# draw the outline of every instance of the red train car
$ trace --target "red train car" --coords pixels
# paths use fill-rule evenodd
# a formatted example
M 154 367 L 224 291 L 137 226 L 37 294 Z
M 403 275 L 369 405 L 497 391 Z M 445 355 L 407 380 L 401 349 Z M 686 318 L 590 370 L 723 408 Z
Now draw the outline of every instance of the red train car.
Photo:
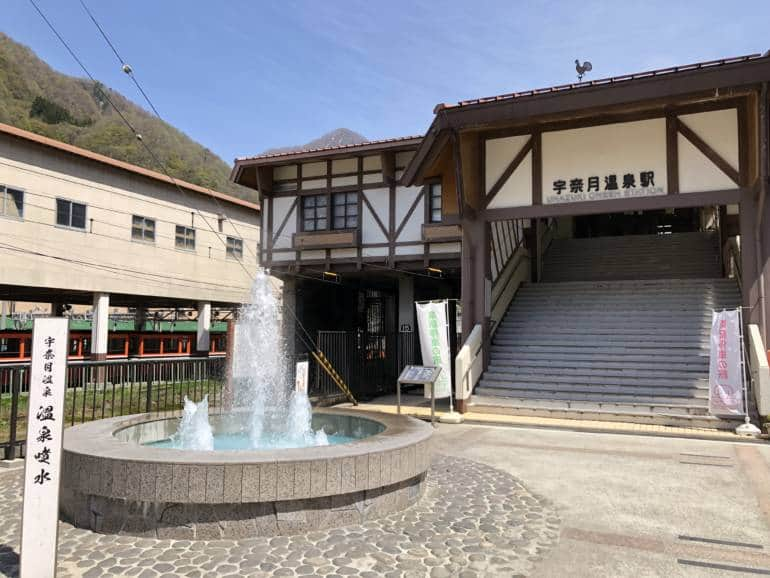
M 109 332 L 107 359 L 190 357 L 194 352 L 196 333 L 157 333 L 135 332 Z M 0 333 L 0 363 L 16 363 L 29 361 L 31 353 L 31 331 L 6 331 Z M 72 361 L 89 359 L 91 333 L 87 331 L 71 331 L 70 336 L 69 352 L 68 359 Z M 209 356 L 224 356 L 226 351 L 226 334 L 211 334 Z

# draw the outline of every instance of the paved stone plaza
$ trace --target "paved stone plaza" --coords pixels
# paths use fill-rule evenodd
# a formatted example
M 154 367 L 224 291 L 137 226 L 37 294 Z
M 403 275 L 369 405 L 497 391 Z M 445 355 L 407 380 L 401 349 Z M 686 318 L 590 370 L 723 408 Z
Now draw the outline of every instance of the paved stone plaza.
M 196 541 L 162 540 L 97 534 L 61 523 L 59 540 L 59 576 L 137 576 L 144 578 L 159 576 L 388 576 L 470 577 L 527 575 L 558 538 L 560 521 L 553 507 L 544 499 L 534 494 L 512 475 L 468 459 L 436 455 L 429 473 L 425 494 L 413 508 L 358 526 L 351 526 L 301 535 L 241 540 Z M 17 576 L 22 483 L 21 472 L 0 472 L 0 573 Z

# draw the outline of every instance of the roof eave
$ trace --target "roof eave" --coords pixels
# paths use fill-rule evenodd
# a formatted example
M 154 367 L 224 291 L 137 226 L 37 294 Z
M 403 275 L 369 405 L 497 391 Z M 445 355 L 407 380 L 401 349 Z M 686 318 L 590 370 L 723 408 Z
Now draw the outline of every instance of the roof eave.
M 580 86 L 570 90 L 535 93 L 528 95 L 454 106 L 439 106 L 436 110 L 436 116 L 412 161 L 402 177 L 402 183 L 408 186 L 414 184 L 424 169 L 425 159 L 430 157 L 440 133 L 449 130 L 462 130 L 470 127 L 482 128 L 502 122 L 521 120 L 554 114 L 628 104 L 656 98 L 679 97 L 706 91 L 716 91 L 715 96 L 721 96 L 718 91 L 725 88 L 733 89 L 755 85 L 770 80 L 770 58 L 765 57 L 711 68 L 703 68 L 681 71 L 667 75 L 650 76 L 595 85 Z
M 296 152 L 236 159 L 234 167 L 269 166 L 280 165 L 293 162 L 317 159 L 325 159 L 338 157 L 353 156 L 368 153 L 377 153 L 392 150 L 404 150 L 417 147 L 424 137 L 414 137 L 405 139 L 382 142 L 363 143 L 360 145 L 356 145 Z

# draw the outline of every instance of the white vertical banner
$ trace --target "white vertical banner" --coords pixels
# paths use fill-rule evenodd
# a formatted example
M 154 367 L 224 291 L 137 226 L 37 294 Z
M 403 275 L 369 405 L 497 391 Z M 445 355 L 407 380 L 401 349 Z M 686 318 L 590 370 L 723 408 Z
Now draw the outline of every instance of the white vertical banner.
M 306 359 L 305 361 L 300 361 L 296 363 L 295 380 L 295 391 L 303 393 L 307 395 L 308 391 L 309 369 L 309 363 Z
M 709 414 L 714 415 L 745 415 L 743 388 L 744 382 L 741 343 L 741 321 L 740 310 L 713 311 L 710 341 L 709 402 Z
M 423 364 L 441 367 L 441 371 L 434 385 L 436 398 L 451 397 L 451 357 L 449 344 L 447 310 L 447 301 L 441 301 L 429 302 L 415 303 L 420 344 Z M 426 386 L 424 395 L 427 399 L 431 396 L 430 388 Z
M 34 320 L 32 340 L 32 352 L 29 387 L 28 408 L 20 562 L 21 577 L 55 576 L 59 504 L 59 494 L 62 460 L 63 423 L 68 343 L 68 320 L 64 318 L 40 318 Z

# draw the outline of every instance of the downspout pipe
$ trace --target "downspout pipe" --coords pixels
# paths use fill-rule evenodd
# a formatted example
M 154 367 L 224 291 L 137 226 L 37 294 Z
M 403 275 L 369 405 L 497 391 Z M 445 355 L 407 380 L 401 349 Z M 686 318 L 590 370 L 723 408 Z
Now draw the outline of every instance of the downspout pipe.
M 764 264 L 762 246 L 762 224 L 767 192 L 770 169 L 767 165 L 770 161 L 770 154 L 768 146 L 768 84 L 765 80 L 761 85 L 759 109 L 759 121 L 760 125 L 759 140 L 759 146 L 760 160 L 759 164 L 760 182 L 754 237 L 757 274 L 759 294 L 759 301 L 762 336 L 767 347 L 766 306 Z

